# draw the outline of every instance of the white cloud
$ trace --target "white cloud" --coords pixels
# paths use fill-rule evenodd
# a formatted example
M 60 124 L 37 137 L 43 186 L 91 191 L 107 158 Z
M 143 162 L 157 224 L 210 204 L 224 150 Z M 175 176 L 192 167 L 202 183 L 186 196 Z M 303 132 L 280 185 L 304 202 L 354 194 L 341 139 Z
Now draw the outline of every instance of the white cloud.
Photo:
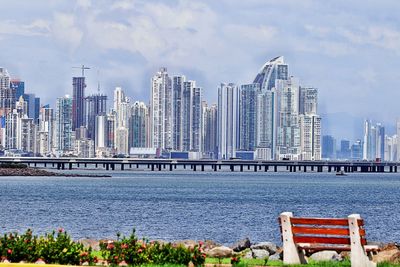
M 11 35 L 31 36 L 43 36 L 48 34 L 49 30 L 49 24 L 47 21 L 43 20 L 36 20 L 29 24 L 19 24 L 15 21 L 4 21 L 0 22 L 0 34 Z
M 355 30 L 346 29 L 342 29 L 338 32 L 352 43 L 359 45 L 371 45 L 394 51 L 398 54 L 400 54 L 400 31 L 395 30 L 391 28 L 384 26 L 372 25 L 370 26 Z
M 63 45 L 67 45 L 68 48 L 72 51 L 78 47 L 81 43 L 83 36 L 83 32 L 77 26 L 75 22 L 75 17 L 73 14 L 63 13 L 55 13 L 53 19 L 51 26 L 51 31 L 55 39 Z
M 111 7 L 111 10 L 130 10 L 134 9 L 135 5 L 135 1 L 133 0 L 122 0 L 118 1 L 114 1 L 114 2 Z
M 91 0 L 77 0 L 77 4 L 78 6 L 86 9 L 86 8 L 90 8 L 92 6 L 91 4 Z

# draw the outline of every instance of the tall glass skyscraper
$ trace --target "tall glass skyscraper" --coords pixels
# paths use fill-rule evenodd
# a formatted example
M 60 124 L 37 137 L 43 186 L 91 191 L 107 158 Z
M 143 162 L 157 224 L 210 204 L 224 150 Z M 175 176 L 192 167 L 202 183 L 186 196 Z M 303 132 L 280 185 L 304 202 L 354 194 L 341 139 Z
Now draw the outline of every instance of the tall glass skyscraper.
M 72 107 L 73 109 L 72 99 L 68 94 L 64 97 L 57 98 L 56 107 L 56 120 L 55 124 L 56 128 L 56 148 L 59 152 L 63 153 L 73 150 L 72 133 L 73 129 L 72 128 Z
M 73 114 L 72 117 L 72 126 L 74 131 L 82 126 L 85 126 L 85 90 L 86 86 L 85 81 L 85 77 L 73 77 L 73 88 L 72 109 Z

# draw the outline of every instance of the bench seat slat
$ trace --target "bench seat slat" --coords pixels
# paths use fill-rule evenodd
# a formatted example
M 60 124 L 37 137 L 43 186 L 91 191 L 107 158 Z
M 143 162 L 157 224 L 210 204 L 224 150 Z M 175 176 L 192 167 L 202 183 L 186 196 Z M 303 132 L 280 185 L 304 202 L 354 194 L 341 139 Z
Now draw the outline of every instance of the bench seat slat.
M 294 225 L 298 224 L 309 225 L 333 225 L 344 226 L 348 226 L 348 219 L 327 218 L 308 218 L 295 217 L 291 218 L 291 223 Z M 358 226 L 363 226 L 364 224 L 362 219 L 358 220 Z
M 316 252 L 325 250 L 342 251 L 351 251 L 351 247 L 349 246 L 321 246 L 317 245 L 305 244 L 299 243 L 298 246 L 298 248 L 308 251 Z M 369 247 L 368 245 L 366 246 L 365 247 L 365 251 L 368 252 L 373 252 L 381 250 L 378 247 L 374 246 Z
M 349 236 L 350 234 L 349 228 L 323 228 L 309 227 L 305 227 L 293 226 L 292 228 L 293 234 L 301 234 L 322 235 L 334 235 L 345 236 Z M 364 229 L 360 229 L 360 234 L 361 236 L 365 236 L 365 231 Z
M 338 244 L 349 245 L 350 243 L 350 238 L 341 237 L 326 237 L 306 236 L 294 236 L 293 238 L 295 243 L 302 243 L 321 244 Z M 366 244 L 366 241 L 363 237 L 361 240 L 361 244 L 364 245 Z

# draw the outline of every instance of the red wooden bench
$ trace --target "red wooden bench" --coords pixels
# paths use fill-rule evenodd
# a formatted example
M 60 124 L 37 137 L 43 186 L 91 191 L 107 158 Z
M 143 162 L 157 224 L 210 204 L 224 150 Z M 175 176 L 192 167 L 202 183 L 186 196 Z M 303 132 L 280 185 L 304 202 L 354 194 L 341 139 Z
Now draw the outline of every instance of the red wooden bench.
M 366 234 L 364 227 L 364 220 L 357 214 L 350 215 L 348 218 L 307 218 L 293 217 L 292 212 L 283 212 L 279 218 L 283 245 L 284 261 L 285 264 L 293 264 L 306 263 L 305 255 L 324 250 L 328 250 L 340 252 L 347 251 L 351 251 L 351 264 L 355 267 L 362 267 L 377 266 L 370 260 L 369 256 L 378 251 L 378 246 L 367 245 Z

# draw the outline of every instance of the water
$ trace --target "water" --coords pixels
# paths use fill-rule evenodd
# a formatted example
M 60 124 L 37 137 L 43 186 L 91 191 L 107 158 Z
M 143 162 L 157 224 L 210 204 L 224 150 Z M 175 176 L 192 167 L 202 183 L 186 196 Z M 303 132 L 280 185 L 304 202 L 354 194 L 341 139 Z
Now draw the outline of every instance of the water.
M 172 240 L 190 239 L 200 240 L 211 239 L 224 244 L 229 244 L 248 236 L 253 242 L 262 241 L 280 242 L 277 218 L 282 211 L 292 211 L 296 216 L 343 217 L 353 213 L 360 213 L 366 221 L 368 240 L 389 242 L 400 241 L 400 174 L 352 174 L 348 176 L 336 176 L 331 173 L 234 173 L 227 172 L 209 173 L 180 172 L 109 172 L 113 178 L 29 177 L 0 177 L 0 233 L 11 231 L 23 231 L 30 227 L 36 233 L 43 233 L 63 226 L 74 238 L 114 238 L 117 231 L 127 235 L 135 227 L 139 235 L 154 239 Z

